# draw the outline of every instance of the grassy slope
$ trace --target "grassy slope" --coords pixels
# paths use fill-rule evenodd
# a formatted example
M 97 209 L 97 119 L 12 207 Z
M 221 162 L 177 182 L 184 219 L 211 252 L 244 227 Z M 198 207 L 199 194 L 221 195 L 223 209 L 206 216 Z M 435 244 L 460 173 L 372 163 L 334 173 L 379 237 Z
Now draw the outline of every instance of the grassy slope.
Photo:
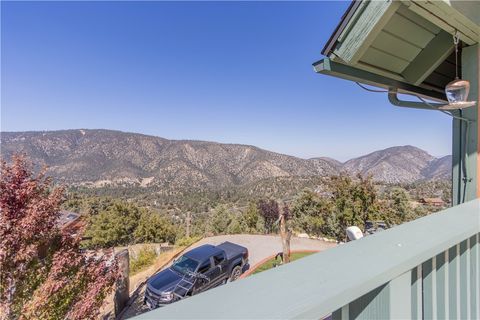
M 254 274 L 270 269 L 274 267 L 274 263 L 278 265 L 281 262 L 278 260 L 274 260 L 276 259 L 272 258 L 257 268 L 253 273 Z M 293 261 L 315 253 L 316 252 L 296 252 L 291 254 L 291 261 Z

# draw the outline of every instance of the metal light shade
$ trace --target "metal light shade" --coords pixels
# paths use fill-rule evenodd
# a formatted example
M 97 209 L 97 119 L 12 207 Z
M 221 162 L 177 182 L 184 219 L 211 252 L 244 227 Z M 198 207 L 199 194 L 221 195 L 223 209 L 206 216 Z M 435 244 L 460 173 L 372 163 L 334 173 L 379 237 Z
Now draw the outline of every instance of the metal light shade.
M 456 79 L 446 85 L 445 90 L 446 96 L 450 104 L 439 107 L 440 109 L 447 110 L 461 109 L 473 106 L 477 102 L 473 101 L 465 101 L 467 100 L 470 88 L 470 83 L 466 80 Z

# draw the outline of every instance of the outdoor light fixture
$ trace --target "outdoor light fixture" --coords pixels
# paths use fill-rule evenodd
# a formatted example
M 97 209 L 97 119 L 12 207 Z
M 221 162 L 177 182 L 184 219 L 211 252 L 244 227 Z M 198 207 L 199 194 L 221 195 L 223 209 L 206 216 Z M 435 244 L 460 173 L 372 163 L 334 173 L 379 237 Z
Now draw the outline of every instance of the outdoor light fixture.
M 459 35 L 457 30 L 453 37 L 455 48 L 455 69 L 456 75 L 455 79 L 446 85 L 445 91 L 449 104 L 438 107 L 442 110 L 449 110 L 462 109 L 476 105 L 476 101 L 467 101 L 468 96 L 470 88 L 470 83 L 466 80 L 459 79 L 458 74 L 458 51 Z

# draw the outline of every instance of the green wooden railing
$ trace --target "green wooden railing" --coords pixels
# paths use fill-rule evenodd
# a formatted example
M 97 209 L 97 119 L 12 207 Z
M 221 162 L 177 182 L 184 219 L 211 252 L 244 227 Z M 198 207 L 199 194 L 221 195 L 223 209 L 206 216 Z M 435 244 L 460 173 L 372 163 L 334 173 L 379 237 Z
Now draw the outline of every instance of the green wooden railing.
M 329 250 L 309 256 L 291 263 L 206 292 L 165 307 L 140 315 L 137 319 L 295 319 L 320 319 L 331 315 L 333 319 L 480 319 L 479 271 L 480 237 L 480 199 L 466 203 Z

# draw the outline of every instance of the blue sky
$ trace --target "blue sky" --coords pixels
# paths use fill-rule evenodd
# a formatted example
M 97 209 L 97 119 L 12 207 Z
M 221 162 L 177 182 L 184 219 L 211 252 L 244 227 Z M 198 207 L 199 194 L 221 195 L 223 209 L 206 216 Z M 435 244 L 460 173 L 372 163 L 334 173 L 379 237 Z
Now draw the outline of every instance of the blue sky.
M 1 131 L 50 130 L 77 128 L 104 128 L 150 134 L 172 139 L 191 139 L 255 145 L 270 150 L 302 157 L 329 156 L 343 160 L 389 146 L 410 144 L 425 149 L 436 156 L 450 154 L 451 119 L 438 112 L 395 108 L 389 104 L 385 94 L 366 92 L 351 82 L 313 73 L 311 64 L 322 57 L 320 51 L 348 6 L 347 2 L 63 2 L 1 2 Z

